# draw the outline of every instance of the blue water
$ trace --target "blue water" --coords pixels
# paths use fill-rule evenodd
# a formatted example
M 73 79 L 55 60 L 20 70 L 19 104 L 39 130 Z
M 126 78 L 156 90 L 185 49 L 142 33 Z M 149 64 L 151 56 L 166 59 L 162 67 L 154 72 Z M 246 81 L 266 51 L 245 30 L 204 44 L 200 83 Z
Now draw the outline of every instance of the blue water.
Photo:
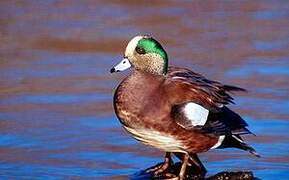
M 137 179 L 139 172 L 162 161 L 163 153 L 155 149 L 142 145 L 125 133 L 115 115 L 112 105 L 113 93 L 118 84 L 128 73 L 110 74 L 109 69 L 121 59 L 127 42 L 138 33 L 151 34 L 162 43 L 169 55 L 171 64 L 190 68 L 212 79 L 246 88 L 248 93 L 234 94 L 236 104 L 229 107 L 241 115 L 249 123 L 249 128 L 257 136 L 246 136 L 246 141 L 253 146 L 262 157 L 256 158 L 245 152 L 236 149 L 214 150 L 201 154 L 200 157 L 208 171 L 208 176 L 223 171 L 235 171 L 250 170 L 259 179 L 289 179 L 289 85 L 288 81 L 289 71 L 289 26 L 288 1 L 248 1 L 232 2 L 174 1 L 136 2 L 132 1 L 124 2 L 114 1 L 110 2 L 32 1 L 21 2 L 7 1 L 0 2 L 0 116 L 0 179 Z

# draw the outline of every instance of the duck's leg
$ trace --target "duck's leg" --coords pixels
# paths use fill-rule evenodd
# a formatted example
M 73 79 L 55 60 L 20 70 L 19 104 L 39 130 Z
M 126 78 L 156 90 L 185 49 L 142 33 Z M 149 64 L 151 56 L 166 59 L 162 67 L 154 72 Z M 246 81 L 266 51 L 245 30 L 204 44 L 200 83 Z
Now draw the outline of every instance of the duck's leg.
M 205 175 L 207 171 L 206 169 L 198 157 L 197 154 L 190 154 L 190 158 L 189 162 L 193 162 L 195 166 L 196 165 L 200 170 L 200 174 Z
M 194 169 L 192 170 L 196 171 L 196 174 L 205 175 L 207 171 L 206 169 L 198 157 L 197 154 L 189 154 L 190 158 L 189 156 L 188 166 L 193 167 L 189 169 Z M 178 157 L 181 161 L 183 157 L 183 154 L 179 153 L 175 153 L 173 154 L 177 156 L 175 157 Z
M 145 171 L 148 173 L 152 172 L 156 175 L 161 173 L 168 169 L 169 166 L 173 163 L 171 158 L 171 154 L 170 152 L 166 152 L 164 162 L 160 164 L 155 167 L 151 168 Z
M 189 154 L 185 154 L 183 158 L 183 160 L 179 175 L 178 179 L 180 180 L 184 180 L 185 178 L 186 169 L 188 164 L 189 158 L 190 158 Z

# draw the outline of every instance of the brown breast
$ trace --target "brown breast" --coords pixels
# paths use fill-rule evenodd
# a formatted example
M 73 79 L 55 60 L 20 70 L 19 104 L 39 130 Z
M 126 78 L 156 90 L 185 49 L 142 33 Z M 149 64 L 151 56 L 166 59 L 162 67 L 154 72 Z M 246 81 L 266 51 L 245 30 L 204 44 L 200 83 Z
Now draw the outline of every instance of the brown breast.
M 164 107 L 167 105 L 166 101 L 161 94 L 161 85 L 164 81 L 164 77 L 150 74 L 142 72 L 134 71 L 131 75 L 124 79 L 118 87 L 115 93 L 114 100 L 114 105 L 116 113 L 122 123 L 128 126 L 133 127 L 147 126 L 155 117 L 163 116 L 164 114 L 168 114 L 168 112 L 163 112 L 169 109 Z

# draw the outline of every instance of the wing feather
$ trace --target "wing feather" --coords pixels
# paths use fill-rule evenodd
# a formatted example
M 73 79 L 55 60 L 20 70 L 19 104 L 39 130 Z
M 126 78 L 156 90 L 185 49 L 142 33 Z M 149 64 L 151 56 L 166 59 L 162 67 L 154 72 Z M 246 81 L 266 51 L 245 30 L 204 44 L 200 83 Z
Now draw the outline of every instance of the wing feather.
M 234 100 L 232 96 L 231 97 L 230 92 L 237 91 L 246 91 L 245 89 L 229 85 L 224 85 L 216 81 L 214 81 L 207 79 L 203 76 L 188 69 L 175 67 L 170 67 L 168 71 L 167 78 L 169 79 L 180 86 L 181 86 L 182 83 L 182 86 L 187 87 L 187 93 L 192 93 L 196 96 L 203 101 L 204 101 L 203 104 L 206 104 L 212 106 L 209 108 L 217 109 L 215 108 L 222 107 L 223 105 L 234 104 L 233 100 Z
M 234 100 L 230 93 L 234 91 L 247 91 L 241 88 L 229 85 L 224 85 L 218 82 L 207 79 L 203 76 L 199 74 L 193 72 L 187 69 L 174 67 L 170 67 L 167 76 L 168 91 L 174 96 L 172 104 L 176 104 L 172 108 L 172 114 L 177 123 L 183 127 L 189 129 L 199 129 L 204 132 L 208 133 L 212 133 L 218 135 L 230 135 L 234 134 L 238 135 L 251 133 L 246 127 L 248 126 L 246 122 L 236 113 L 226 107 L 226 105 L 235 103 L 232 101 Z M 195 117 L 193 116 L 187 117 L 184 111 L 185 107 L 190 103 L 194 103 L 199 105 L 209 110 L 209 114 L 205 124 L 200 126 L 193 126 L 195 120 L 189 117 Z

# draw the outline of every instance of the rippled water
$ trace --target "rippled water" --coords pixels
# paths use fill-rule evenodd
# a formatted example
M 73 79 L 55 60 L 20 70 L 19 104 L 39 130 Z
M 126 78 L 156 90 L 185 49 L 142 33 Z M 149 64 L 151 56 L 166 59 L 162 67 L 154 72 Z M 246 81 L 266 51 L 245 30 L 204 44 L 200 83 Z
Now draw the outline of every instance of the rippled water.
M 112 107 L 112 93 L 126 73 L 109 75 L 109 68 L 120 60 L 127 41 L 138 33 L 150 33 L 163 44 L 169 55 L 171 64 L 190 68 L 212 79 L 246 88 L 250 93 L 236 95 L 236 105 L 230 106 L 247 120 L 250 128 L 257 136 L 248 136 L 247 140 L 263 157 L 258 159 L 238 150 L 214 150 L 200 155 L 210 175 L 225 170 L 252 170 L 259 179 L 289 179 L 289 80 L 289 1 L 219 1 L 196 1 L 192 2 L 164 1 L 84 1 L 11 1 L 1 0 L 0 5 L 0 150 L 0 179 L 28 179 L 89 178 L 126 179 L 143 169 L 162 161 L 163 153 L 138 143 L 124 132 L 114 114 Z

